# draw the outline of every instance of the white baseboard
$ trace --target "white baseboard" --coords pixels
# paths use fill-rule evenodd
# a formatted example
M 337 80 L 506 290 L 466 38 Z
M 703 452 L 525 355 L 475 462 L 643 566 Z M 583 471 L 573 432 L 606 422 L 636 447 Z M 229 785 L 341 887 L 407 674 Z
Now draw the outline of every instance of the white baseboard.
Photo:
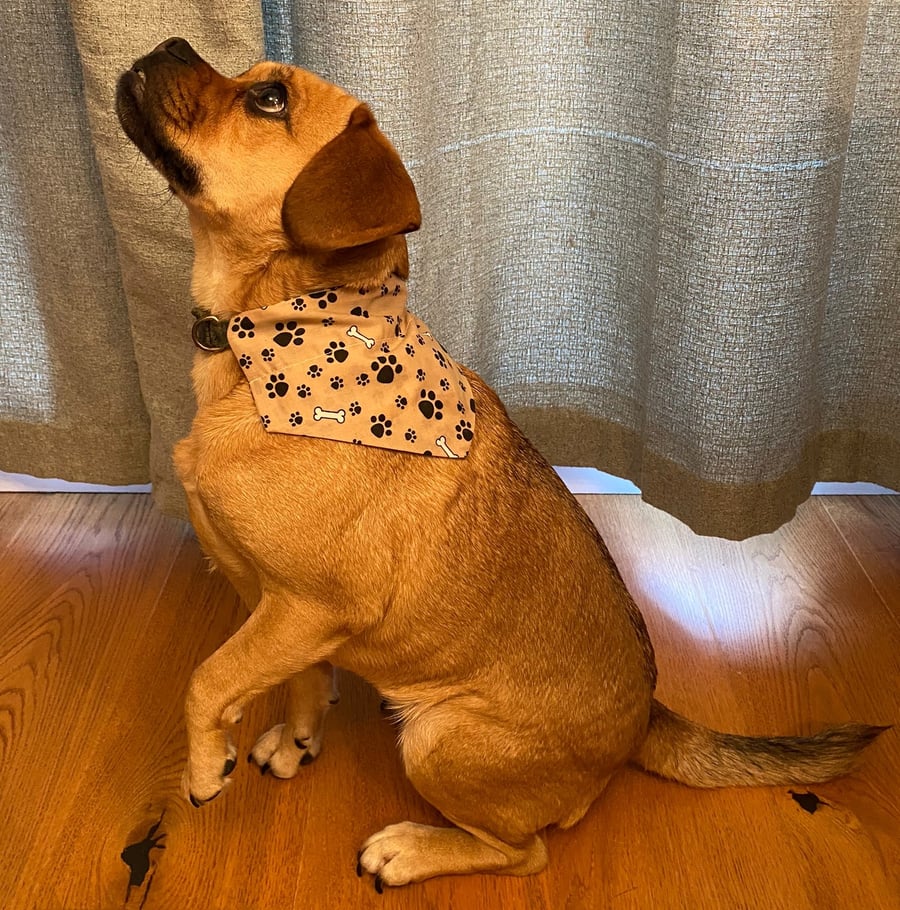
M 50 478 L 38 478 L 27 475 L 0 472 L 0 492 L 43 492 L 150 493 L 150 484 L 121 486 L 110 486 L 72 482 Z M 589 467 L 556 467 L 555 469 L 571 492 L 578 494 L 638 494 L 641 490 L 629 481 Z M 870 483 L 844 483 L 825 482 L 814 485 L 813 495 L 892 495 L 895 491 Z

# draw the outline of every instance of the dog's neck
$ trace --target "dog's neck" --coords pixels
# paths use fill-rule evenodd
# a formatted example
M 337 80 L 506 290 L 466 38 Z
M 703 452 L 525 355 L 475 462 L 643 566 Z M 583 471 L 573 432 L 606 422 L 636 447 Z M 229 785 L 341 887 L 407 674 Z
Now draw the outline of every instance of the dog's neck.
M 393 273 L 406 278 L 409 270 L 406 238 L 400 235 L 389 237 L 359 248 L 325 253 L 300 250 L 290 245 L 283 234 L 255 236 L 214 229 L 207 223 L 199 226 L 192 220 L 195 251 L 192 292 L 196 305 L 221 318 L 271 304 L 319 287 L 334 286 L 364 287 L 376 285 Z
M 192 288 L 195 305 L 222 319 L 287 299 L 316 288 L 340 286 L 356 287 L 377 286 L 393 273 L 405 279 L 409 270 L 406 237 L 397 235 L 356 249 L 318 255 L 291 247 L 283 235 L 265 236 L 239 235 L 200 223 L 191 218 L 195 252 Z M 234 358 L 197 353 L 192 374 L 198 409 L 224 397 L 245 380 Z

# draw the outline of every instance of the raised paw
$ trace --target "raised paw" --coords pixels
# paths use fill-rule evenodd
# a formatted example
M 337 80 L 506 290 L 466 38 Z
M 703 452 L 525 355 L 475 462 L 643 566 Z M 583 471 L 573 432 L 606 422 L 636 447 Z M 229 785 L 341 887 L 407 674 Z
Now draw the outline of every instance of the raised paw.
M 271 772 L 276 778 L 289 779 L 296 775 L 300 767 L 313 761 L 321 751 L 322 743 L 321 727 L 318 736 L 294 737 L 286 729 L 285 724 L 277 724 L 260 737 L 251 750 L 248 760 L 256 763 L 262 773 Z
M 218 733 L 211 736 L 212 740 L 217 741 L 224 738 L 225 753 L 223 762 L 221 749 L 216 742 L 209 742 L 206 750 L 192 749 L 182 779 L 182 791 L 193 806 L 199 807 L 212 800 L 231 784 L 230 775 L 236 766 L 236 749 L 226 734 Z

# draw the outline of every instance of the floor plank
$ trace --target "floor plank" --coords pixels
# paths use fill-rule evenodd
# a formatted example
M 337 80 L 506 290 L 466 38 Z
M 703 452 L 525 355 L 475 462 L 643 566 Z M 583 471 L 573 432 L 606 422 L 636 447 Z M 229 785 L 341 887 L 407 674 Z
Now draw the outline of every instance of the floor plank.
M 394 744 L 395 729 L 368 685 L 348 675 L 342 679 L 342 702 L 331 715 L 323 755 L 292 782 L 277 782 L 244 764 L 227 794 L 197 813 L 178 791 L 185 749 L 182 703 L 190 671 L 244 621 L 242 608 L 226 583 L 208 572 L 190 529 L 155 512 L 145 496 L 4 494 L 0 499 L 0 893 L 8 910 L 92 910 L 136 906 L 148 910 L 290 908 L 535 908 L 757 908 L 900 908 L 900 734 L 885 733 L 854 776 L 814 789 L 820 801 L 811 814 L 783 788 L 698 792 L 625 768 L 578 827 L 548 833 L 551 867 L 539 876 L 523 879 L 482 876 L 432 881 L 381 895 L 354 874 L 356 848 L 368 835 L 394 820 L 440 821 L 403 777 Z M 603 534 L 649 623 L 660 668 L 660 698 L 698 721 L 738 732 L 798 732 L 850 718 L 885 724 L 900 719 L 900 497 L 817 498 L 780 532 L 740 543 L 701 538 L 632 496 L 581 498 Z M 234 734 L 242 756 L 279 713 L 280 692 L 255 701 Z

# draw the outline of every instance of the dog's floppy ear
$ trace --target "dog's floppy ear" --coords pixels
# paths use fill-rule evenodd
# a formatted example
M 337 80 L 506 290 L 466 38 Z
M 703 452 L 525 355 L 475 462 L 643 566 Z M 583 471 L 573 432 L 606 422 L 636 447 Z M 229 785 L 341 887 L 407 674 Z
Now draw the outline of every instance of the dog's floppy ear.
M 417 230 L 421 222 L 420 208 L 414 186 L 396 151 L 379 129 L 369 108 L 361 103 L 354 110 L 345 129 L 319 151 L 299 174 L 286 195 L 282 209 L 282 219 L 285 231 L 297 247 L 319 251 L 332 251 L 360 246 L 389 236 Z

